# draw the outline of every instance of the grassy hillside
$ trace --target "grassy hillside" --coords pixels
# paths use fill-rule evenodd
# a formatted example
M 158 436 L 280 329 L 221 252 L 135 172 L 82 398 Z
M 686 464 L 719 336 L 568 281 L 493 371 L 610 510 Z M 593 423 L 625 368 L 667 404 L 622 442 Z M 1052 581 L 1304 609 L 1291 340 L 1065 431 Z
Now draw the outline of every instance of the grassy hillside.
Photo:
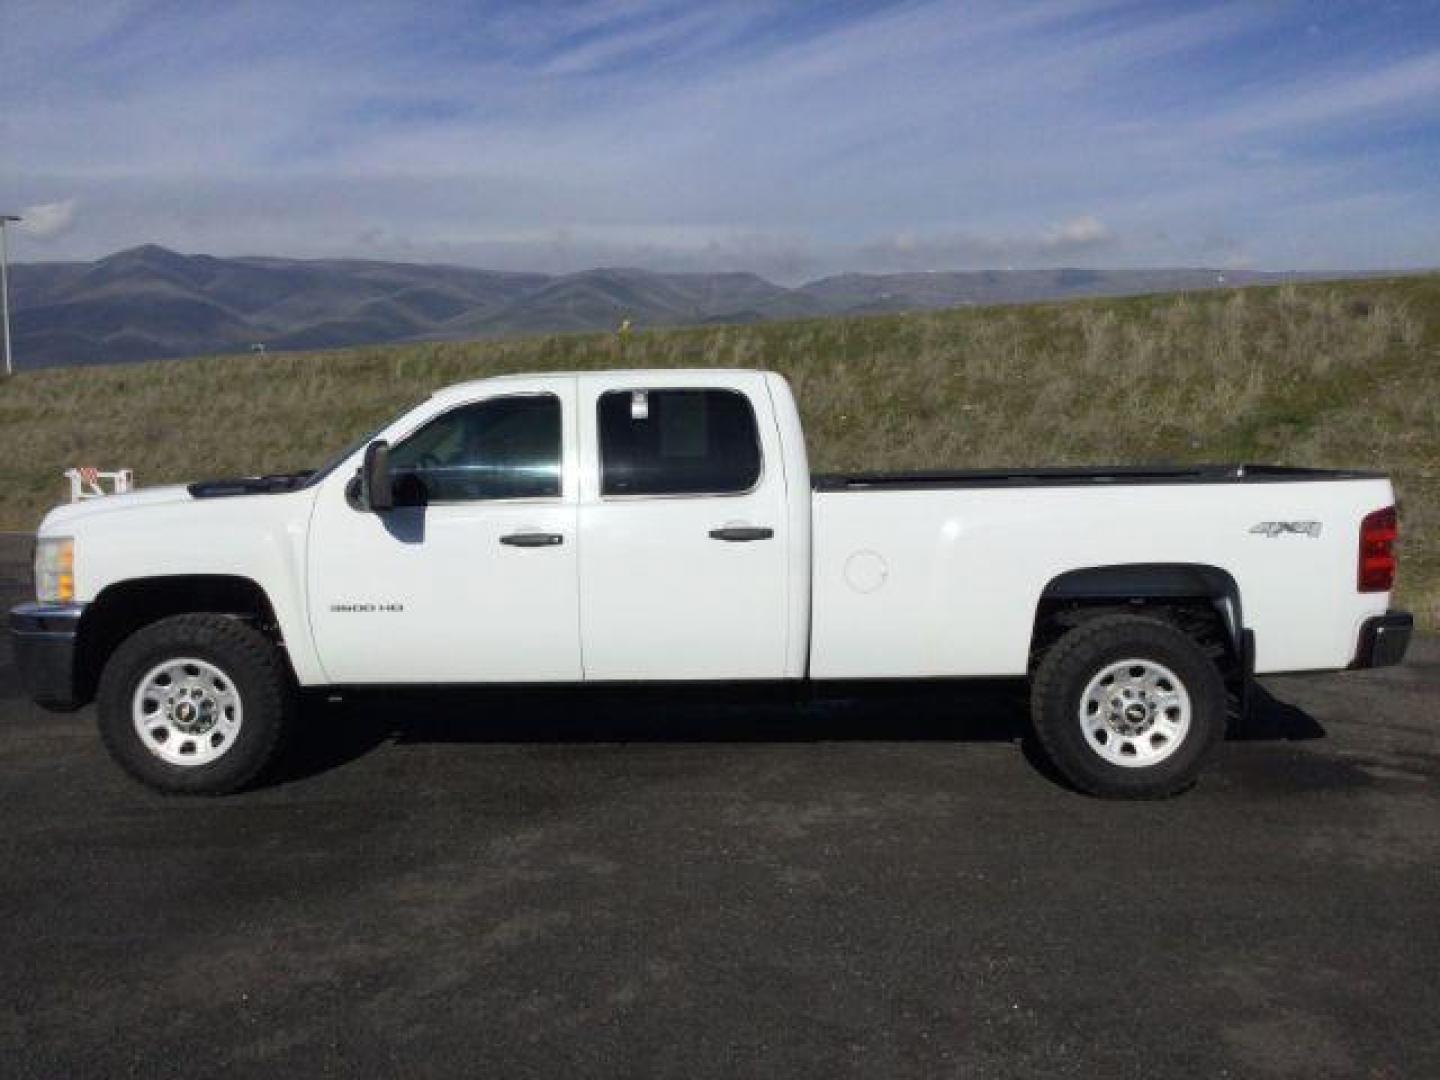
M 1432 629 L 1440 626 L 1440 275 L 1196 294 L 636 333 L 625 341 L 614 335 L 556 335 L 483 343 L 442 343 L 318 353 L 206 359 L 24 374 L 0 385 L 0 528 L 27 529 L 65 492 L 59 471 L 74 463 L 132 466 L 145 485 L 203 476 L 300 469 L 441 384 L 497 372 L 625 366 L 754 366 L 779 370 L 791 378 L 803 407 L 816 469 L 835 469 L 1177 461 L 1249 461 L 1384 468 L 1397 477 L 1403 514 L 1402 594 Z

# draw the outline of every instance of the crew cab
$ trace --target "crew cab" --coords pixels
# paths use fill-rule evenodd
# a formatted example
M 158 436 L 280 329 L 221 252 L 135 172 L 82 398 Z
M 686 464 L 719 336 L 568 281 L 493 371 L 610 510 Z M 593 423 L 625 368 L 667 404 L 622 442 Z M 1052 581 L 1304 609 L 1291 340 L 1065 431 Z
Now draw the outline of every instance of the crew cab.
M 1411 616 L 1390 610 L 1397 527 L 1392 486 L 1382 474 L 1254 466 L 1003 470 L 812 477 L 796 401 L 781 375 L 746 370 L 640 370 L 494 377 L 441 390 L 310 472 L 148 489 L 52 509 L 37 532 L 35 601 L 10 613 L 17 663 L 36 702 L 65 710 L 96 700 L 100 732 L 113 757 L 140 781 L 169 792 L 226 793 L 251 783 L 274 758 L 302 690 L 411 685 L 1027 678 L 1037 742 L 1077 789 L 1108 796 L 1170 795 L 1192 784 L 1255 673 L 1366 667 L 1400 662 L 1410 637 Z

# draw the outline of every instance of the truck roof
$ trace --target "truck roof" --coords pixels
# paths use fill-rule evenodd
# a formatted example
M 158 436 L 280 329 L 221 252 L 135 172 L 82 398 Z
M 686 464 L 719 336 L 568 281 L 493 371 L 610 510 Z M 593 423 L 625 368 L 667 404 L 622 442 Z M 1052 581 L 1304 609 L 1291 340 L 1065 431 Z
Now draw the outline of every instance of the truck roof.
M 616 376 L 625 377 L 662 372 L 667 376 L 709 376 L 731 374 L 769 374 L 765 369 L 708 367 L 702 368 L 633 368 L 549 371 L 500 374 L 448 385 L 437 389 L 434 393 L 440 395 L 463 394 L 486 384 L 509 381 L 525 381 L 540 377 Z

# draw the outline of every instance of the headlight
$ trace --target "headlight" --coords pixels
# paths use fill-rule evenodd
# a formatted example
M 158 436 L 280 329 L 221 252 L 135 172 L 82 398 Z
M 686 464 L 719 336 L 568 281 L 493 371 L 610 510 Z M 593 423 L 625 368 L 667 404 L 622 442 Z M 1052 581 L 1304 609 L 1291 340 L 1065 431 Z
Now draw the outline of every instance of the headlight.
M 73 601 L 75 595 L 74 574 L 74 540 L 68 537 L 48 537 L 37 540 L 34 567 L 36 598 L 40 602 L 65 603 Z

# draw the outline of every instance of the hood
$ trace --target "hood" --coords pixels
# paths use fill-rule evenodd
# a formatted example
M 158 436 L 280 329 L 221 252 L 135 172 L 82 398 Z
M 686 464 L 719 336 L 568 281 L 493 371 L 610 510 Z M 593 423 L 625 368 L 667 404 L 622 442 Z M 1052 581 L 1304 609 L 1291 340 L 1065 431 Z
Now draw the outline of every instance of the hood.
M 101 515 L 152 505 L 194 501 L 187 488 L 182 485 L 145 488 L 118 495 L 109 495 L 58 506 L 51 510 L 42 521 L 39 531 L 40 535 L 63 532 L 77 523 Z

